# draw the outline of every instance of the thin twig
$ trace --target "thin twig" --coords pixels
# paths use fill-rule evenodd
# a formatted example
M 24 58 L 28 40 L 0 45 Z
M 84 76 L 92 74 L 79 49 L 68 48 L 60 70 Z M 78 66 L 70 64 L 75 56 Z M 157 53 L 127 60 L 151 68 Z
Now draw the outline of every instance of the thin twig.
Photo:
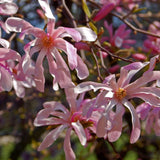
M 133 63 L 134 61 L 120 57 L 116 55 L 115 55 L 106 49 L 101 46 L 100 46 L 96 44 L 95 45 L 103 51 L 110 55 L 110 56 L 115 58 L 120 59 L 127 62 Z
M 17 33 L 13 33 L 9 39 L 7 40 L 10 42 L 15 38 L 16 34 Z
M 115 13 L 113 13 L 111 14 L 118 18 L 131 28 L 133 30 L 136 32 L 142 33 L 148 35 L 155 37 L 160 38 L 160 35 L 155 34 L 141 29 L 137 28 L 134 26 L 128 21 L 126 20 L 128 19 L 124 19 L 123 16 L 121 16 Z
M 98 74 L 99 77 L 102 82 L 103 80 L 103 79 L 101 75 L 99 67 L 97 58 L 92 48 L 91 47 L 91 51 L 95 60 L 97 68 Z
M 120 158 L 118 159 L 122 160 L 122 157 L 121 156 L 117 151 L 114 146 L 112 142 L 108 141 L 107 141 L 110 145 L 115 153 L 116 153 L 117 157 L 115 158 Z
M 68 8 L 65 2 L 65 0 L 62 0 L 62 4 L 67 14 L 71 20 L 74 27 L 75 29 L 77 26 L 76 22 L 72 14 Z

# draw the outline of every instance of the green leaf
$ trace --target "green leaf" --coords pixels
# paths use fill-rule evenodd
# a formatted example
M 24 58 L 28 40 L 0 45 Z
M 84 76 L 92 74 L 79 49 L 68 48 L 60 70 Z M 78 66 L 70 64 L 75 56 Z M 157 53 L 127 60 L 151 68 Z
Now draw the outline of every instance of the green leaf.
M 90 11 L 86 3 L 86 0 L 82 0 L 82 7 L 86 15 L 87 15 L 90 19 L 91 15 Z
M 137 8 L 133 10 L 133 13 L 136 13 L 147 9 L 145 8 Z
M 89 22 L 89 24 L 92 30 L 97 34 L 97 27 L 91 22 Z

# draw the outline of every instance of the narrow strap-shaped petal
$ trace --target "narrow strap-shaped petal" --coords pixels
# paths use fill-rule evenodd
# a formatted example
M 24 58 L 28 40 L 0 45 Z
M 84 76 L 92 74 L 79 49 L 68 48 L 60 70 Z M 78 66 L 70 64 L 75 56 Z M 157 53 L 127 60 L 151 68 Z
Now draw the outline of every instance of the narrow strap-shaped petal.
M 72 70 L 76 68 L 77 66 L 77 50 L 73 45 L 66 41 L 62 39 L 58 38 L 54 41 L 54 43 L 56 48 L 60 49 L 66 53 L 68 58 L 68 62 L 71 69 Z
M 56 139 L 57 139 L 59 135 L 66 126 L 64 125 L 62 125 L 49 132 L 42 142 L 38 148 L 38 151 L 40 151 L 48 147 L 53 144 Z
M 60 103 L 55 101 L 50 101 L 52 102 L 46 102 L 43 104 L 44 108 L 50 109 L 54 111 L 54 110 L 58 110 L 61 111 L 66 114 L 69 114 L 69 112 L 67 108 Z
M 148 64 L 150 63 L 147 62 L 143 63 L 139 62 L 135 62 L 133 63 L 132 63 L 121 68 L 123 69 L 120 70 L 127 70 L 128 71 L 128 75 L 126 77 L 124 83 L 123 81 L 123 86 L 122 87 L 124 87 L 126 85 L 128 85 L 132 77 L 139 71 Z
M 85 63 L 83 61 L 79 55 L 77 55 L 77 61 L 78 63 L 76 69 L 78 78 L 80 79 L 84 79 L 88 77 L 89 76 L 89 72 L 87 67 Z
M 80 141 L 83 146 L 86 145 L 86 140 L 87 142 L 86 135 L 84 129 L 82 125 L 79 121 L 75 122 L 72 122 L 71 124 L 74 129 L 76 133 L 79 138 Z
M 144 74 L 142 74 L 144 75 L 132 83 L 128 84 L 128 86 L 124 89 L 127 89 L 128 92 L 132 92 L 138 88 L 146 84 L 155 80 L 160 80 L 160 71 L 152 71 L 148 72 Z
M 104 89 L 109 91 L 113 90 L 105 84 L 95 82 L 89 81 L 86 82 L 80 83 L 80 84 L 76 86 L 74 90 L 76 94 L 77 93 L 80 93 L 88 91 L 93 89 L 94 91 L 94 92 L 98 90 L 99 89 Z
M 44 91 L 44 87 L 45 79 L 43 72 L 44 72 L 43 64 L 43 60 L 45 56 L 47 51 L 44 49 L 45 50 L 41 50 L 41 52 L 40 52 L 36 61 L 35 72 L 34 77 L 35 77 L 34 81 L 35 79 L 36 87 L 37 89 L 42 92 Z
M 66 160 L 75 160 L 76 158 L 74 153 L 71 147 L 70 138 L 70 136 L 72 128 L 69 128 L 66 133 L 65 139 L 64 142 L 64 148 L 65 156 Z
M 118 103 L 116 106 L 116 115 L 115 113 L 114 118 L 112 122 L 112 127 L 110 131 L 108 131 L 108 138 L 110 142 L 114 142 L 115 141 L 120 137 L 122 130 L 122 124 L 123 126 L 122 121 L 122 117 L 124 113 L 124 108 L 121 103 Z
M 63 88 L 70 87 L 74 87 L 74 85 L 71 78 L 70 72 L 68 68 L 68 67 L 58 51 L 57 50 L 56 48 L 53 52 L 54 52 L 55 60 L 54 60 L 52 55 L 50 54 L 47 55 L 47 57 L 49 65 L 49 70 L 51 74 L 54 78 L 53 84 L 54 86 L 54 83 L 59 83 L 60 87 Z
M 155 106 L 160 107 L 160 98 L 154 95 L 155 94 L 147 93 L 140 93 L 136 92 L 138 93 L 134 93 L 128 97 L 128 99 L 136 97 L 141 99 L 145 102 L 150 104 L 151 105 Z
M 38 0 L 39 2 L 39 3 L 44 11 L 47 18 L 52 19 L 56 20 L 55 19 L 55 17 L 54 17 L 50 8 L 50 6 L 48 0 Z
M 96 133 L 97 137 L 104 137 L 107 132 L 106 125 L 106 116 L 104 115 L 102 115 L 100 119 L 99 119 L 97 124 Z
M 13 87 L 17 96 L 21 98 L 23 98 L 25 95 L 25 89 L 21 82 L 22 81 L 18 81 L 14 79 L 13 80 Z
M 12 3 L 7 3 L 7 1 L 1 4 L 0 5 L 0 15 L 12 15 L 16 13 L 18 9 L 18 7 L 15 3 L 11 2 Z
M 123 103 L 129 110 L 131 114 L 132 118 L 132 130 L 130 139 L 130 143 L 135 143 L 138 139 L 140 135 L 140 122 L 137 114 L 136 111 L 133 106 L 130 102 L 124 99 L 123 98 Z
M 105 15 L 106 17 L 108 13 L 109 13 L 114 9 L 115 5 L 114 3 L 109 3 L 108 5 L 108 3 L 102 7 L 93 19 L 94 21 L 98 21 L 105 17 Z
M 5 23 L 8 30 L 11 31 L 17 32 L 21 32 L 25 30 L 30 28 L 31 27 L 32 29 L 33 26 L 28 22 L 20 18 L 14 17 L 9 17 L 6 21 Z
M 140 87 L 137 91 L 133 91 L 133 93 L 131 94 L 138 93 L 143 93 L 148 94 L 152 94 L 159 98 L 160 96 L 160 88 L 156 87 Z
M 6 70 L 2 67 L 0 67 L 0 76 L 1 74 L 0 79 L 0 86 L 4 89 L 2 90 L 9 91 L 12 89 L 12 75 Z
M 8 41 L 4 39 L 0 38 L 0 44 L 5 48 L 9 48 L 10 44 L 9 41 Z
M 74 28 L 80 33 L 81 37 L 81 40 L 84 41 L 90 41 L 91 42 L 96 40 L 97 38 L 97 36 L 94 31 L 89 28 L 85 27 L 77 27 L 79 28 Z
M 143 102 L 145 103 L 143 103 L 138 106 L 137 105 L 136 111 L 138 115 L 141 119 L 142 120 L 146 120 L 144 119 L 148 116 L 150 109 L 151 111 L 152 106 L 150 104 Z
M 5 48 L 0 48 L 0 61 L 5 61 L 10 59 L 13 60 L 20 61 L 21 59 L 21 57 L 19 53 L 11 49 Z

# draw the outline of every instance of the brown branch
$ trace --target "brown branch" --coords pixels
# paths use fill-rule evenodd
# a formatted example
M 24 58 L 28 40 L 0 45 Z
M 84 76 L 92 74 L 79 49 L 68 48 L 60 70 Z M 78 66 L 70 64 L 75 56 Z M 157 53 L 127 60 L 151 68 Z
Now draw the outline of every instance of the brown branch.
M 97 47 L 103 51 L 105 52 L 112 57 L 117 58 L 115 59 L 120 59 L 127 62 L 133 63 L 134 61 L 121 57 L 120 57 L 116 55 L 115 55 L 106 49 L 99 45 L 95 44 L 96 46 Z
M 67 14 L 71 20 L 74 27 L 75 29 L 77 26 L 75 19 L 70 11 L 67 6 L 65 2 L 65 0 L 62 0 L 62 3 L 63 7 L 65 10 Z
M 118 18 L 131 28 L 133 30 L 136 32 L 143 33 L 144 34 L 158 38 L 160 38 L 160 35 L 155 34 L 141 29 L 137 28 L 130 23 L 130 22 L 123 18 L 124 17 L 117 14 L 113 13 L 111 14 Z
M 117 151 L 115 147 L 112 142 L 111 143 L 108 139 L 107 142 L 109 143 L 116 155 L 116 159 L 118 159 L 122 160 L 122 157 L 121 156 Z
M 91 51 L 95 60 L 97 68 L 98 74 L 99 77 L 102 82 L 103 80 L 103 79 L 101 75 L 99 67 L 97 58 L 92 48 L 91 47 Z

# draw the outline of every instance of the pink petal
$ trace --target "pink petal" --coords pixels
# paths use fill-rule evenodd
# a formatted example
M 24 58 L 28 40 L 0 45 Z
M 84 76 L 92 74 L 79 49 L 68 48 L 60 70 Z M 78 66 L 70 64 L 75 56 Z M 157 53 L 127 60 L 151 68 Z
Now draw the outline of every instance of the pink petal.
M 21 60 L 21 56 L 19 55 L 20 54 L 15 51 L 10 49 L 4 48 L 0 48 L 0 61 L 5 61 L 11 59 L 11 60 L 20 61 Z
M 87 67 L 85 63 L 83 61 L 79 55 L 77 55 L 77 61 L 78 63 L 76 69 L 78 78 L 80 79 L 84 79 L 88 77 L 89 76 L 89 72 Z
M 25 95 L 25 89 L 21 82 L 22 81 L 17 81 L 13 79 L 13 86 L 17 96 L 21 98 L 23 98 Z
M 43 60 L 45 56 L 47 51 L 44 49 L 45 50 L 42 49 L 38 56 L 37 61 L 36 59 L 35 74 L 34 73 L 35 80 L 34 78 L 36 85 L 36 87 L 39 91 L 44 92 L 44 88 L 45 78 L 43 73 L 44 71 L 43 64 Z
M 123 125 L 122 121 L 122 117 L 124 113 L 124 109 L 122 105 L 123 104 L 118 103 L 120 104 L 117 104 L 116 113 L 114 116 L 113 123 L 112 121 L 112 126 L 113 126 L 109 132 L 108 130 L 108 138 L 110 142 L 114 142 L 115 141 L 120 137 L 122 130 L 122 125 Z
M 151 105 L 150 105 L 147 103 L 143 103 L 137 107 L 136 110 L 137 113 L 142 120 L 144 120 L 147 116 L 151 108 L 152 108 Z
M 12 75 L 6 70 L 2 67 L 0 69 L 0 86 L 6 91 L 10 91 L 12 88 Z
M 81 37 L 81 40 L 84 41 L 90 41 L 91 42 L 96 40 L 97 38 L 97 36 L 94 31 L 89 28 L 85 27 L 81 27 L 77 28 L 74 28 L 80 33 Z
M 102 116 L 99 120 L 97 124 L 96 133 L 97 137 L 104 137 L 107 132 L 106 127 L 107 123 L 106 125 L 106 116 L 102 115 Z
M 108 25 L 107 21 L 104 21 L 104 25 L 106 29 L 107 29 L 109 33 L 110 39 L 112 39 L 113 35 L 113 29 L 112 24 Z
M 54 56 L 55 54 L 56 63 L 51 54 L 48 54 L 47 57 L 49 65 L 49 70 L 51 74 L 54 78 L 53 85 L 53 87 L 55 83 L 59 83 L 60 87 L 63 88 L 69 87 L 73 87 L 74 85 L 71 78 L 70 72 L 68 68 L 68 67 L 58 51 L 55 48 L 54 52 Z M 55 87 L 54 89 L 56 89 Z
M 55 21 L 55 17 L 54 17 L 50 8 L 50 6 L 48 0 L 38 0 L 38 1 L 42 8 L 45 12 L 46 17 L 50 19 L 54 19 Z
M 14 3 L 9 3 L 5 2 L 5 3 L 0 4 L 0 14 L 3 15 L 12 15 L 16 13 L 18 9 L 18 6 Z
M 151 105 L 159 107 L 160 105 L 160 99 L 155 96 L 155 95 L 147 93 L 134 93 L 127 98 L 131 98 L 136 97 L 141 99 L 145 102 L 150 104 Z
M 62 34 L 61 37 L 70 37 L 74 39 L 72 40 L 76 40 L 74 41 L 78 42 L 83 39 L 82 38 L 82 37 L 80 33 L 74 28 L 70 28 L 64 27 L 64 31 L 65 29 L 66 33 Z
M 113 90 L 111 88 L 107 87 L 107 85 L 100 83 L 93 82 L 91 81 L 87 81 L 89 82 L 85 82 L 81 83 L 75 87 L 74 91 L 76 92 L 74 93 L 80 93 L 88 91 L 93 89 L 94 91 L 94 92 L 98 90 L 99 89 L 104 89 L 109 91 Z
M 55 112 L 54 111 L 52 108 L 47 108 L 40 110 L 37 115 L 34 121 L 34 126 L 39 126 L 37 127 L 41 126 L 52 125 L 62 124 L 63 122 L 63 120 L 59 118 L 53 117 L 49 117 L 50 115 L 54 115 Z
M 9 48 L 10 44 L 9 41 L 8 41 L 4 39 L 0 38 L 0 44 L 5 48 Z
M 87 138 L 86 140 L 86 135 L 83 127 L 79 121 L 75 122 L 72 122 L 71 124 L 79 138 L 80 141 L 83 146 L 86 144 Z
M 54 141 L 58 138 L 59 134 L 63 131 L 61 130 L 65 130 L 63 129 L 67 127 L 63 125 L 60 126 L 49 132 L 42 142 L 38 148 L 38 151 L 40 151 L 50 146 L 50 144 L 51 146 L 53 142 L 54 144 Z
M 67 108 L 60 103 L 58 102 L 53 101 L 49 102 L 46 102 L 43 104 L 44 108 L 48 109 L 52 109 L 48 112 L 52 113 L 50 112 L 53 111 L 57 110 L 62 112 L 66 114 L 69 114 L 69 112 Z
M 104 5 L 96 15 L 93 19 L 94 21 L 98 21 L 102 19 L 106 16 L 109 14 L 107 13 L 109 13 L 114 9 L 115 5 L 114 3 L 111 3 Z
M 54 34 L 53 33 L 57 31 L 59 29 L 55 30 L 54 27 L 55 29 L 55 20 L 50 20 L 47 24 L 47 33 L 54 38 L 58 38 L 54 36 L 52 35 Z
M 66 133 L 65 139 L 64 142 L 64 146 L 65 156 L 66 160 L 75 160 L 76 158 L 74 153 L 71 147 L 70 138 L 70 136 L 72 128 L 69 128 Z
M 5 21 L 7 22 L 5 22 L 7 27 L 9 31 L 20 32 L 21 32 L 34 26 L 31 25 L 31 24 L 24 20 L 20 18 L 14 17 L 10 17 Z
M 53 42 L 55 43 L 55 47 L 62 50 L 66 53 L 68 57 L 68 61 L 69 65 L 72 70 L 76 68 L 77 66 L 77 50 L 73 45 L 62 39 L 58 38 Z
M 155 80 L 156 80 L 160 79 L 160 72 L 158 71 L 152 71 L 148 72 L 144 73 L 146 74 L 142 74 L 144 75 L 132 83 L 130 84 L 126 87 L 127 91 L 131 93 L 132 92 L 138 88 L 146 84 Z M 151 78 L 148 78 L 149 77 Z
M 130 143 L 135 143 L 138 139 L 140 135 L 140 124 L 138 116 L 136 112 L 136 111 L 133 106 L 129 101 L 125 100 L 124 99 L 123 103 L 129 110 L 131 114 L 132 118 L 132 130 L 130 139 Z

